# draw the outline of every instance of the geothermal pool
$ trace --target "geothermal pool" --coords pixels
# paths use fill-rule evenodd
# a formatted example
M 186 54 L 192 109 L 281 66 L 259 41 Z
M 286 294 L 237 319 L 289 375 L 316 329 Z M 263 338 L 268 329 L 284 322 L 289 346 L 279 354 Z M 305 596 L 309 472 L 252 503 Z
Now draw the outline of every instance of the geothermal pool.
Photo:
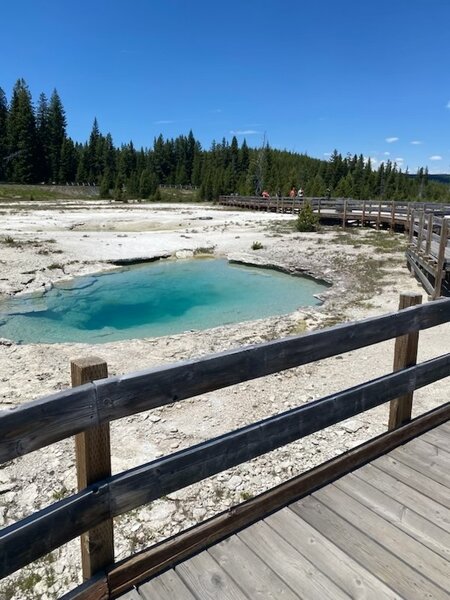
M 315 296 L 326 289 L 326 284 L 306 277 L 294 277 L 273 270 L 230 264 L 227 260 L 197 259 L 193 260 L 163 261 L 126 268 L 116 271 L 75 278 L 70 281 L 60 283 L 44 294 L 16 297 L 0 302 L 0 336 L 21 343 L 50 343 L 69 342 L 100 343 L 135 338 L 142 338 L 174 334 L 190 330 L 200 330 L 222 325 L 289 313 L 300 307 L 321 304 Z

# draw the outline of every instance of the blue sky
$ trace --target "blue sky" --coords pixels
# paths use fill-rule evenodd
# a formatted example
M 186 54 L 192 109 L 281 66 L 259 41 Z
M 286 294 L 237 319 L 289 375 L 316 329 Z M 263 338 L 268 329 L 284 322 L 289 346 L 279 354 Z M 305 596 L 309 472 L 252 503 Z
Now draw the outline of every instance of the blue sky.
M 369 3 L 358 1 L 230 0 L 221 3 L 202 0 L 79 0 L 75 2 L 64 0 L 4 0 L 1 7 L 0 84 L 9 98 L 14 81 L 21 76 L 28 82 L 35 101 L 42 90 L 48 95 L 56 86 L 68 116 L 68 134 L 82 142 L 88 137 L 95 115 L 103 132 L 111 132 L 116 145 L 131 140 L 138 146 L 149 146 L 160 132 L 167 138 L 188 133 L 190 128 L 206 148 L 215 139 L 246 138 L 250 145 L 260 145 L 265 133 L 270 145 L 324 158 L 335 149 L 372 157 L 376 166 L 389 158 L 411 171 L 427 164 L 431 172 L 450 172 L 450 0 L 381 0 Z

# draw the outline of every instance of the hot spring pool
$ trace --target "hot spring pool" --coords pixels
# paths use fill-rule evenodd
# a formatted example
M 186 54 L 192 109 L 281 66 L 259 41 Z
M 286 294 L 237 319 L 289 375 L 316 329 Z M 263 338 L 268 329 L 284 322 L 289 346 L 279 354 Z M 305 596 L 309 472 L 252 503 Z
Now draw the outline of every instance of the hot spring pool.
M 0 302 L 0 336 L 21 343 L 46 343 L 69 342 L 98 343 L 127 339 L 160 336 L 289 313 L 300 307 L 321 304 L 315 296 L 326 289 L 326 284 L 307 278 L 291 276 L 272 270 L 230 264 L 225 260 L 204 259 L 187 261 L 168 261 L 130 267 L 117 271 L 76 278 L 69 282 L 60 283 L 44 294 L 18 297 Z

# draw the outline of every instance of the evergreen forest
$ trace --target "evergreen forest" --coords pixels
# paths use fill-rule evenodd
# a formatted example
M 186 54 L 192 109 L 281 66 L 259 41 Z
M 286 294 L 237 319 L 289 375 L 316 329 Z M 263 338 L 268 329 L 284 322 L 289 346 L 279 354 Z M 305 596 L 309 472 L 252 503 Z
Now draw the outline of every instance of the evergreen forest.
M 235 136 L 230 140 L 213 141 L 209 149 L 203 148 L 191 131 L 174 139 L 155 138 L 151 147 L 135 148 L 132 142 L 115 147 L 111 134 L 102 134 L 95 118 L 89 138 L 83 143 L 72 140 L 67 134 L 67 118 L 62 102 L 56 90 L 48 97 L 42 92 L 35 103 L 25 80 L 19 79 L 14 86 L 9 103 L 4 91 L 0 87 L 0 182 L 23 183 L 87 184 L 100 186 L 101 197 L 113 197 L 117 200 L 131 198 L 158 199 L 158 185 L 185 185 L 198 187 L 199 200 L 214 200 L 221 194 L 258 195 L 265 189 L 274 195 L 278 192 L 285 196 L 293 186 L 303 188 L 305 196 L 330 196 L 360 199 L 450 201 L 450 186 L 433 180 L 422 167 L 415 175 L 404 172 L 394 163 L 388 161 L 376 169 L 361 154 L 342 156 L 336 149 L 327 161 L 284 150 L 273 149 L 267 142 L 258 148 L 249 147 L 245 139 L 239 144 Z

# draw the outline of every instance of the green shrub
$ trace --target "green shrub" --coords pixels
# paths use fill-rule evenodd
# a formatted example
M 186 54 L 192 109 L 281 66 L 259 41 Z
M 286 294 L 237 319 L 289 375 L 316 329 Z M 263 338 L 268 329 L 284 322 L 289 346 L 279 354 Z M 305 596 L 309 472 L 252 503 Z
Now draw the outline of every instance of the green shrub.
M 252 250 L 256 250 L 263 249 L 263 244 L 258 241 L 254 241 L 256 242 L 253 242 L 252 247 L 251 245 Z
M 319 219 L 318 215 L 314 213 L 311 205 L 309 202 L 305 201 L 298 215 L 296 223 L 296 227 L 297 231 L 304 232 L 309 232 L 316 231 L 318 227 Z

